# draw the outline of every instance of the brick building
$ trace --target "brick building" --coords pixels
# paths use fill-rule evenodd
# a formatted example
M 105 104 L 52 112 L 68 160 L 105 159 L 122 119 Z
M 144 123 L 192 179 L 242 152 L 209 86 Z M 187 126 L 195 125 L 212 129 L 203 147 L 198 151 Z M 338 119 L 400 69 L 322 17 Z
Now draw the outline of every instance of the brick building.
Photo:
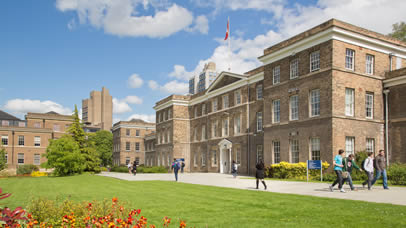
M 107 88 L 103 87 L 101 91 L 91 91 L 89 99 L 82 100 L 82 118 L 85 125 L 84 127 L 86 132 L 94 132 L 98 129 L 110 131 L 112 126 L 112 113 L 113 108 L 112 97 L 109 93 Z
M 39 165 L 47 160 L 41 156 L 46 152 L 46 149 L 49 144 L 49 140 L 58 138 L 62 136 L 73 121 L 72 115 L 61 115 L 55 112 L 41 113 L 28 113 L 25 117 L 25 121 L 17 118 L 1 111 L 0 112 L 0 129 L 1 143 L 6 151 L 7 163 L 9 168 L 14 168 L 18 165 L 25 164 L 30 164 Z
M 145 153 L 145 165 L 148 166 L 153 166 L 156 156 L 156 152 L 155 148 L 156 144 L 156 136 L 155 132 L 152 132 L 152 133 L 145 135 L 144 139 Z
M 321 159 L 330 163 L 337 151 L 342 148 L 349 154 L 361 151 L 375 152 L 385 146 L 383 81 L 387 72 L 406 66 L 406 44 L 394 39 L 335 19 L 331 20 L 264 50 L 264 54 L 259 59 L 264 65 L 242 75 L 226 72 L 222 72 L 207 90 L 197 94 L 185 96 L 173 95 L 157 102 L 154 108 L 156 112 L 157 139 L 155 164 L 166 164 L 173 158 L 184 158 L 186 162 L 186 171 L 230 173 L 230 162 L 235 159 L 240 165 L 240 173 L 253 174 L 256 162 L 262 159 L 268 164 L 286 161 L 294 163 Z M 398 161 L 402 155 L 394 155 L 389 149 L 389 159 Z M 398 107 L 401 102 L 396 102 L 394 98 L 393 108 Z M 397 119 L 397 124 L 404 124 L 404 120 Z M 403 140 L 398 140 L 400 149 Z M 396 119 L 392 119 L 393 127 Z
M 139 119 L 133 119 L 129 121 L 120 121 L 114 124 L 112 129 L 113 137 L 113 165 L 125 165 L 131 162 L 136 161 L 140 164 L 145 164 L 145 153 L 146 149 L 144 144 L 144 140 L 145 136 L 150 134 L 155 131 L 155 123 L 149 123 Z

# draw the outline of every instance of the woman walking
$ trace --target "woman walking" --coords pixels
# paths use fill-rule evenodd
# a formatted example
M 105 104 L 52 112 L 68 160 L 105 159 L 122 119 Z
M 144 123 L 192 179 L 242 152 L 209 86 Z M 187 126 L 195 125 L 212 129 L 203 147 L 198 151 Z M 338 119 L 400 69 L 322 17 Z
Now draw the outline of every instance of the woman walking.
M 364 188 L 367 183 L 368 185 L 368 190 L 371 190 L 371 184 L 373 180 L 374 169 L 373 162 L 374 162 L 373 157 L 373 152 L 368 152 L 368 156 L 363 163 L 364 163 L 362 168 L 364 169 L 367 174 L 368 179 L 364 182 L 363 181 L 363 186 Z
M 132 168 L 132 172 L 134 176 L 136 175 L 137 167 L 137 162 L 135 161 L 134 160 Z
M 261 160 L 257 163 L 256 168 L 256 189 L 258 189 L 259 185 L 259 181 L 261 181 L 263 183 L 265 191 L 267 188 L 267 186 L 264 180 L 264 168 L 265 168 L 264 164 L 262 160 Z
M 343 188 L 343 181 L 342 170 L 344 166 L 342 161 L 345 156 L 345 151 L 341 149 L 339 150 L 339 154 L 335 156 L 333 163 L 334 167 L 334 170 L 337 176 L 337 178 L 332 185 L 329 186 L 330 191 L 334 191 L 333 190 L 334 185 L 338 183 L 340 192 L 346 193 L 345 192 L 345 190 Z
M 235 177 L 236 179 L 237 173 L 238 165 L 237 164 L 233 159 L 232 164 L 232 171 L 231 171 L 234 179 Z

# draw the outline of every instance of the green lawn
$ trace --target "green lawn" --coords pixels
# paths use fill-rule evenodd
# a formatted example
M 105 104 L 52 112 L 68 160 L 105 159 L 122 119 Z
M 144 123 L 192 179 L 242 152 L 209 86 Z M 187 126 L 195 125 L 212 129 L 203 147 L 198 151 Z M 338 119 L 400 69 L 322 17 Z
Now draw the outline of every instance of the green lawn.
M 354 227 L 406 227 L 406 207 L 402 206 L 354 201 L 284 194 L 214 187 L 162 181 L 153 181 L 133 182 L 86 174 L 81 176 L 65 177 L 14 178 L 0 179 L 0 186 L 4 192 L 13 193 L 11 197 L 0 201 L 1 207 L 7 206 L 11 207 L 26 206 L 32 197 L 45 196 L 51 199 L 63 200 L 69 197 L 74 200 L 81 201 L 110 199 L 116 197 L 127 202 L 135 208 L 142 208 L 142 213 L 148 220 L 159 227 L 164 216 L 171 217 L 176 224 L 179 219 L 185 220 L 189 226 L 202 227 L 250 227 L 282 227 L 286 226 L 303 227 L 335 227 L 339 226 Z

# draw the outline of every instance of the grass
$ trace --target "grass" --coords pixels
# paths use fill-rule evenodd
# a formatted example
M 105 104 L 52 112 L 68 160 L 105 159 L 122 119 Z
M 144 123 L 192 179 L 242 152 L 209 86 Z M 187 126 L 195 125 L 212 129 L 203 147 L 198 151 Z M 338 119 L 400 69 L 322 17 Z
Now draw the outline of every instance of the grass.
M 167 216 L 173 219 L 173 227 L 178 223 L 179 219 L 184 219 L 189 226 L 202 227 L 321 227 L 329 226 L 334 227 L 338 226 L 355 227 L 406 227 L 406 207 L 395 205 L 305 196 L 265 192 L 223 188 L 162 181 L 147 181 L 133 182 L 86 174 L 85 175 L 66 177 L 8 178 L 0 179 L 0 186 L 4 192 L 13 193 L 11 197 L 0 201 L 1 208 L 6 205 L 12 208 L 19 206 L 27 206 L 32 198 L 42 196 L 52 199 L 62 200 L 68 198 L 77 201 L 85 201 L 109 199 L 117 197 L 121 200 L 126 201 L 134 208 L 142 208 L 142 215 L 148 218 L 149 222 L 159 226 L 163 217 Z

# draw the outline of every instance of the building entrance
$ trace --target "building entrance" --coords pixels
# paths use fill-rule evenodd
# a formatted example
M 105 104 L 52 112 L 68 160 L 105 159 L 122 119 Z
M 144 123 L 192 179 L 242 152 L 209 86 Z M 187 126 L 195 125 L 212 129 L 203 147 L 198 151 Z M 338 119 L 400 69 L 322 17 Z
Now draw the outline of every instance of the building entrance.
M 220 160 L 220 173 L 230 173 L 231 171 L 231 154 L 232 142 L 226 139 L 223 139 L 223 140 L 219 142 Z

